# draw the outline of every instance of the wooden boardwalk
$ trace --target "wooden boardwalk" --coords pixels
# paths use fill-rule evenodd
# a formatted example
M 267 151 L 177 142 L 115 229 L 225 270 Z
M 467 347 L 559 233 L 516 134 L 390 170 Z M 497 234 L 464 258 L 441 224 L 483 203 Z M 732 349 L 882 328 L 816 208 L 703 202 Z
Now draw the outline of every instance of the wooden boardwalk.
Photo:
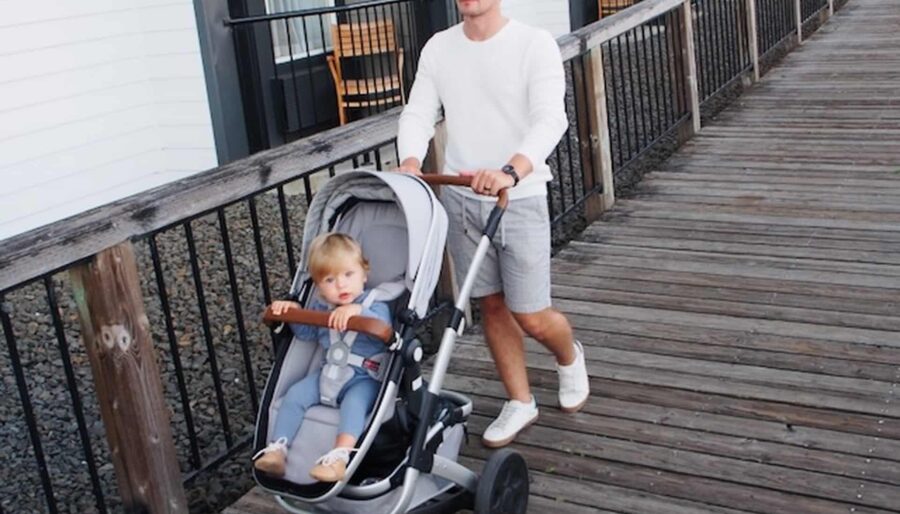
M 900 512 L 900 84 L 900 0 L 852 0 L 837 16 L 678 152 L 660 170 L 648 175 L 632 197 L 623 200 L 553 259 L 555 305 L 569 316 L 587 349 L 594 396 L 581 414 L 565 415 L 555 408 L 556 375 L 550 358 L 535 342 L 528 342 L 530 374 L 542 410 L 540 421 L 522 434 L 516 445 L 533 470 L 531 511 L 565 513 L 871 513 Z M 475 398 L 470 428 L 477 437 L 499 409 L 503 395 L 486 348 L 477 335 L 461 340 L 447 385 Z M 255 490 L 227 512 L 277 512 L 275 505 Z M 488 454 L 473 436 L 462 461 L 477 467 Z

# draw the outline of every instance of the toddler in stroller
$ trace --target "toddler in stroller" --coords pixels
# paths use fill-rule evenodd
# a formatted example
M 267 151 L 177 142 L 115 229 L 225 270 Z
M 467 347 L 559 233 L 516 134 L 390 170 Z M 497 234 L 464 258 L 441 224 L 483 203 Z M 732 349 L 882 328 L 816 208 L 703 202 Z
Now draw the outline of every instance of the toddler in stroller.
M 490 454 L 480 475 L 456 461 L 465 438 L 465 426 L 473 407 L 470 398 L 443 388 L 457 336 L 464 330 L 464 310 L 477 272 L 505 209 L 505 195 L 501 195 L 455 303 L 436 307 L 431 304 L 442 266 L 447 230 L 447 215 L 428 183 L 465 185 L 462 177 L 433 176 L 423 179 L 405 174 L 352 171 L 333 177 L 316 194 L 307 212 L 300 265 L 289 293 L 295 302 L 269 306 L 264 318 L 273 325 L 279 323 L 285 344 L 280 344 L 260 404 L 253 450 L 264 450 L 283 436 L 286 458 L 282 477 L 253 468 L 255 481 L 289 512 L 440 514 L 471 508 L 478 514 L 523 514 L 527 506 L 529 481 L 527 467 L 521 455 L 508 448 Z M 391 318 L 360 314 L 346 319 L 346 328 L 377 340 L 385 354 L 379 365 L 378 394 L 352 449 L 339 456 L 345 467 L 343 477 L 328 483 L 310 474 L 325 453 L 349 443 L 339 439 L 344 419 L 340 409 L 321 403 L 307 409 L 293 439 L 277 433 L 278 421 L 288 404 L 287 391 L 328 364 L 319 338 L 285 329 L 285 322 L 328 327 L 337 324 L 329 313 L 315 309 L 318 281 L 310 275 L 313 243 L 320 234 L 335 232 L 349 235 L 357 241 L 370 264 L 366 286 L 372 288 L 368 295 L 391 306 Z M 449 308 L 450 313 L 427 381 L 422 369 L 423 347 L 416 333 L 438 313 Z
M 274 440 L 254 457 L 256 469 L 278 477 L 284 476 L 289 441 L 293 441 L 307 409 L 320 403 L 340 408 L 340 425 L 334 448 L 318 459 L 309 475 L 321 482 L 336 482 L 344 477 L 347 463 L 380 389 L 380 362 L 386 352 L 383 343 L 368 335 L 347 331 L 348 319 L 360 315 L 392 324 L 388 305 L 377 300 L 377 294 L 364 289 L 369 267 L 359 244 L 347 234 L 327 233 L 318 236 L 311 244 L 308 271 L 314 282 L 319 296 L 310 305 L 311 310 L 330 310 L 329 328 L 291 323 L 290 327 L 296 338 L 303 340 L 316 340 L 327 352 L 326 363 L 319 371 L 311 373 L 288 389 L 275 421 Z M 272 314 L 281 315 L 296 302 L 279 301 L 272 304 Z

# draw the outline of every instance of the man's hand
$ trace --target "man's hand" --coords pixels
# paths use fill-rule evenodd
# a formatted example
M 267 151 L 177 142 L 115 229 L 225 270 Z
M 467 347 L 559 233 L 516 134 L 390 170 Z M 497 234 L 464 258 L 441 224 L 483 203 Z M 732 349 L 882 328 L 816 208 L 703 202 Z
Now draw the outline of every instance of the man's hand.
M 412 174 L 418 176 L 422 176 L 421 165 L 417 159 L 413 157 L 410 157 L 401 162 L 399 166 L 394 170 L 399 172 Z
M 330 328 L 336 329 L 342 332 L 346 331 L 348 322 L 351 317 L 359 315 L 362 311 L 362 306 L 359 304 L 347 304 L 336 308 L 331 313 L 328 320 Z
M 490 170 L 486 169 L 482 169 L 474 172 L 461 172 L 460 175 L 473 177 L 471 185 L 471 189 L 476 193 L 492 196 L 498 196 L 501 190 L 512 187 L 515 183 L 514 178 L 500 170 L 494 169 Z

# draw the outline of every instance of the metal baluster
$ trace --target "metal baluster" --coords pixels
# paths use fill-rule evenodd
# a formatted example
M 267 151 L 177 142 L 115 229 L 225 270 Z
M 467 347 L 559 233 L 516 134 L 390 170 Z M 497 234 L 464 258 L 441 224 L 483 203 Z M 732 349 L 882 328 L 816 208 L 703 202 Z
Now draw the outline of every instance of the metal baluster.
M 282 228 L 284 236 L 289 269 L 287 274 L 292 275 L 296 269 L 296 264 L 288 214 L 286 202 L 286 198 L 283 184 L 277 187 L 277 191 Z
M 192 229 L 189 220 L 183 224 L 188 247 L 190 264 L 197 297 L 205 343 L 207 349 L 209 362 L 218 408 L 227 446 L 232 446 L 233 439 L 223 392 L 212 336 L 198 260 Z
M 230 287 L 232 292 L 232 300 L 241 349 L 253 411 L 258 411 L 259 404 L 251 357 L 249 350 L 244 323 L 238 283 L 236 277 L 227 224 L 224 208 L 219 208 L 217 213 Z
M 51 277 L 47 275 L 43 280 L 49 308 L 64 369 L 67 384 L 72 402 L 72 406 L 90 478 L 96 505 L 100 513 L 107 512 L 99 477 L 89 435 L 84 416 L 83 408 L 74 371 L 72 366 L 69 349 Z
M 4 332 L 14 376 L 22 405 L 23 412 L 34 452 L 37 465 L 48 508 L 51 514 L 56 514 L 58 510 L 48 469 L 33 409 L 28 391 L 24 370 L 21 363 L 11 322 L 4 297 L 0 295 L 0 321 Z
M 164 318 L 167 336 L 181 402 L 188 434 L 190 450 L 190 462 L 193 468 L 197 470 L 201 465 L 201 459 L 197 435 L 189 400 L 186 383 L 175 333 L 169 300 L 164 278 L 155 235 L 151 235 L 148 239 L 160 303 Z

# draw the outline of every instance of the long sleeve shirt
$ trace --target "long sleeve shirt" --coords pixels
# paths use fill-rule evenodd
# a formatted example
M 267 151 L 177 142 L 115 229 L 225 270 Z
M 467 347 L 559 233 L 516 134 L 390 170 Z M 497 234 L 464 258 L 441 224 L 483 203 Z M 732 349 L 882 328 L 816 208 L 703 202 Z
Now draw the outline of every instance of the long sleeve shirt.
M 500 31 L 486 41 L 472 41 L 464 34 L 461 23 L 434 35 L 423 48 L 412 90 L 399 122 L 398 147 L 401 160 L 412 157 L 423 160 L 442 107 L 447 129 L 447 143 L 443 173 L 452 175 L 480 169 L 499 169 L 517 153 L 529 158 L 534 170 L 509 192 L 512 199 L 546 194 L 546 183 L 553 179 L 546 161 L 568 126 L 565 105 L 565 76 L 558 45 L 549 32 L 509 20 Z M 493 198 L 476 195 L 470 190 L 459 189 L 461 193 L 489 201 Z

